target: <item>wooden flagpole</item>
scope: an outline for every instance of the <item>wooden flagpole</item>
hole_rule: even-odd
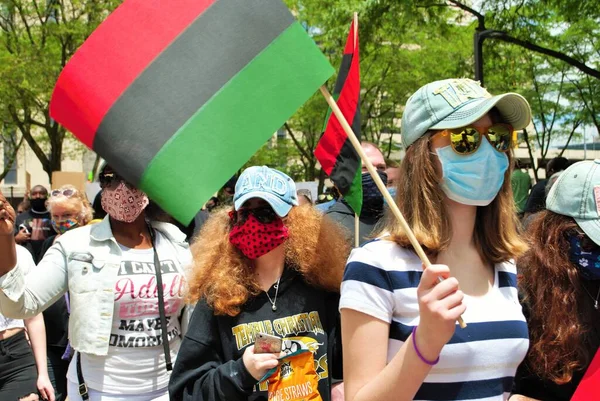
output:
[[[383,182],[377,173],[374,167],[367,157],[362,148],[359,141],[332,96],[329,92],[325,85],[321,85],[320,90],[325,99],[346,133],[351,142],[376,184],[378,188],[386,200],[392,212],[401,225],[414,249],[426,268],[432,267],[428,258],[405,219]],[[461,316],[457,320],[461,328],[467,327]]]
[[[360,237],[359,239],[360,231],[360,219],[359,215],[355,213],[355,225],[354,229],[355,247],[359,247],[360,243]],[[357,42],[358,24],[358,13],[354,12],[353,16],[353,20],[354,24],[353,23],[354,31],[353,33],[354,37],[354,49],[356,49],[358,44]]]

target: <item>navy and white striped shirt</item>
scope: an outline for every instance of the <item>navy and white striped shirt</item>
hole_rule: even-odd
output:
[[[433,367],[415,396],[414,400],[451,401],[461,400],[498,401],[508,399],[516,369],[527,353],[529,343],[527,325],[519,303],[516,285],[516,268],[514,263],[506,262],[495,265],[495,278],[492,290],[482,297],[465,296],[466,311],[462,317],[468,325],[466,329],[457,328],[454,335],[441,352],[439,363]],[[391,360],[411,334],[412,328],[419,323],[417,288],[423,271],[421,262],[415,253],[387,240],[375,240],[353,250],[347,264],[341,289],[340,309],[348,308],[367,314],[390,324],[387,362]]]

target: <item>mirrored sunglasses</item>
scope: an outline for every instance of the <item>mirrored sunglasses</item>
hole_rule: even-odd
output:
[[[483,136],[486,136],[489,142],[496,151],[503,153],[508,151],[512,147],[513,128],[508,124],[497,123],[491,126],[485,132],[481,132],[476,128],[471,126],[455,129],[449,129],[438,133],[435,135],[441,135],[445,137],[449,136],[452,149],[458,154],[463,155],[468,155],[474,153],[480,147]]]
[[[260,223],[264,224],[268,224],[274,221],[279,218],[279,217],[270,206],[262,206],[257,208],[242,208],[237,211],[231,211],[229,214],[232,225],[241,225],[245,223],[250,215],[253,215]]]

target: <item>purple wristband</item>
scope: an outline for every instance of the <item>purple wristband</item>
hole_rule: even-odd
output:
[[[414,326],[412,330],[412,340],[414,348],[415,351],[420,359],[426,364],[432,366],[436,365],[439,361],[440,357],[438,356],[435,361],[430,361],[425,358],[421,353],[418,348],[416,342],[416,334],[417,326]]]

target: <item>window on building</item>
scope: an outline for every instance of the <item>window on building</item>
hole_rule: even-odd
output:
[[[18,177],[17,172],[17,167],[16,156],[12,154],[12,150],[5,146],[4,157],[4,163],[3,165],[6,169],[10,165],[8,172],[4,178],[4,185],[16,185]],[[11,160],[11,157],[14,157],[14,160]]]

